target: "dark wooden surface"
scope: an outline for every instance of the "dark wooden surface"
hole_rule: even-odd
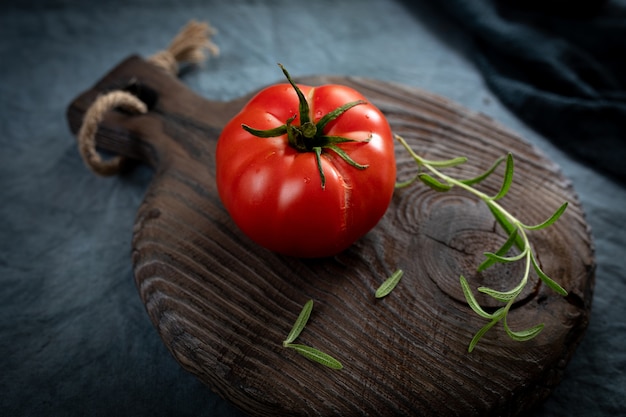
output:
[[[534,279],[509,315],[510,325],[516,330],[544,322],[545,330],[535,339],[522,343],[509,340],[500,325],[489,331],[472,354],[466,351],[471,337],[485,322],[468,309],[459,285],[459,274],[465,274],[473,288],[485,284],[506,289],[516,283],[522,270],[516,265],[479,274],[475,272],[484,251],[496,249],[505,239],[486,207],[462,190],[439,194],[420,185],[397,191],[388,212],[378,226],[344,253],[327,260],[302,260],[280,256],[258,247],[237,230],[220,203],[214,181],[214,149],[221,127],[245,104],[248,96],[226,103],[207,100],[190,91],[184,84],[139,58],[131,56],[68,107],[68,120],[74,133],[79,129],[83,114],[98,94],[115,89],[130,90],[147,103],[150,111],[143,116],[110,111],[96,136],[99,147],[144,161],[154,167],[155,175],[137,215],[133,236],[133,261],[137,288],[157,331],[177,361],[211,388],[251,415],[376,415],[446,415],[483,416],[518,415],[542,401],[558,383],[588,324],[594,280],[593,249],[589,229],[572,186],[555,165],[531,145],[491,120],[440,97],[414,88],[366,79],[343,77],[312,77],[298,80],[309,84],[342,83],[358,89],[386,114],[394,132],[403,136],[419,154],[432,159],[466,155],[470,162],[456,171],[461,177],[477,174],[506,152],[513,152],[517,166],[513,189],[501,203],[529,224],[544,221],[564,200],[571,203],[563,217],[551,228],[530,234],[544,271],[571,293],[564,299]],[[303,305],[310,297],[316,301],[311,319],[298,341],[329,352],[344,364],[344,370],[334,371],[307,360],[281,345]],[[386,298],[378,300],[373,296],[377,286],[398,267],[406,272],[399,286]],[[414,174],[414,166],[405,153],[397,146],[399,178]],[[489,179],[482,188],[495,193],[499,186],[498,178]],[[478,297],[487,306],[492,301]]]

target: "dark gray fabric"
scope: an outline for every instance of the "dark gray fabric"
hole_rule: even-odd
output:
[[[360,75],[424,88],[484,113],[523,136],[560,164],[580,196],[595,238],[598,266],[592,318],[589,330],[555,392],[533,416],[614,416],[626,414],[626,326],[625,321],[626,265],[623,254],[626,243],[626,189],[620,184],[570,157],[550,141],[531,130],[494,97],[471,58],[475,48],[465,32],[432,9],[426,0],[408,3],[383,0],[316,1],[272,1],[116,0],[98,2],[44,0],[0,2],[0,416],[235,416],[242,415],[183,370],[168,353],[150,323],[133,284],[129,247],[134,217],[152,173],[143,166],[122,177],[98,178],[84,168],[65,120],[65,110],[70,101],[128,55],[138,53],[146,56],[162,49],[189,19],[207,20],[217,27],[221,56],[186,74],[183,81],[198,93],[210,99],[227,100],[281,79],[275,62],[283,62],[293,75],[323,74]]]
[[[626,24],[626,1],[582,0],[565,2],[561,0],[444,0],[439,3],[477,44],[477,52],[473,56],[488,83],[504,104],[508,106],[524,121],[574,156],[626,182],[626,141],[623,134],[626,129]]]

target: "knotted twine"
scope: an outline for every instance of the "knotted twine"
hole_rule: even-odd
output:
[[[80,129],[77,136],[79,151],[85,163],[94,173],[105,176],[110,176],[119,173],[125,161],[124,156],[118,155],[105,160],[97,151],[95,136],[99,125],[108,111],[119,108],[138,114],[143,114],[147,112],[147,106],[140,99],[128,92],[121,90],[117,90],[98,96],[86,112]],[[162,69],[174,76],[178,75],[179,63],[200,63],[206,59],[205,50],[215,57],[219,54],[219,47],[209,39],[217,32],[206,23],[190,21],[171,42],[167,49],[160,51],[148,58],[149,62]]]

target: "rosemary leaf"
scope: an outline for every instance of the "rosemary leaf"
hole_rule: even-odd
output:
[[[495,255],[504,256],[511,248],[515,243],[518,233],[517,229],[514,229],[505,242],[495,253]],[[480,272],[485,270],[498,261],[488,258],[484,262],[479,265],[478,270]]]
[[[467,162],[467,157],[458,157],[450,159],[446,160],[438,161],[427,160],[423,160],[423,163],[433,167],[440,168],[448,168],[457,166]]]
[[[484,334],[500,320],[500,318],[496,319],[494,319],[488,323],[477,332],[472,339],[469,345],[468,350],[471,354],[479,340],[481,339]]]
[[[404,188],[411,185],[417,180],[419,179],[419,174],[418,174],[407,180],[401,182],[397,182],[395,185],[395,189]]]
[[[437,180],[433,177],[429,175],[424,173],[419,173],[418,177],[424,184],[428,186],[432,189],[436,191],[441,192],[449,191],[452,187],[451,185],[441,182]]]
[[[567,208],[568,204],[566,201],[563,205],[561,205],[551,217],[545,221],[539,224],[534,226],[530,226],[524,225],[524,229],[525,228],[529,230],[539,230],[547,227],[551,225],[558,220],[563,213],[564,213]]]
[[[502,302],[507,303],[518,296],[521,291],[519,284],[517,287],[512,290],[503,292],[486,287],[478,287],[478,291],[488,295],[497,300]]]
[[[518,228],[512,224],[495,204],[491,201],[487,201],[486,203],[492,214],[497,221],[504,230],[509,236]],[[521,250],[524,250],[524,242],[519,233],[516,237],[515,242],[516,247]]]
[[[377,290],[375,294],[375,298],[382,298],[389,294],[392,290],[396,287],[403,275],[403,271],[401,269],[397,269],[388,279],[385,280]]]
[[[460,280],[461,286],[467,302],[471,309],[480,316],[486,319],[491,320],[501,315],[503,311],[503,308],[497,310],[495,313],[491,314],[487,313],[479,304],[476,300],[473,294],[465,277],[461,275]]]
[[[288,336],[283,342],[283,346],[286,346],[292,343],[300,334],[306,325],[310,316],[313,306],[313,300],[311,299],[304,304],[303,308],[295,322]]]
[[[508,257],[499,255],[495,253],[487,252],[483,254],[490,260],[494,262],[505,263],[509,263],[517,261],[523,259],[526,255],[527,257],[527,251],[524,251],[519,254],[514,256]]]
[[[495,162],[488,170],[477,176],[469,179],[459,180],[462,183],[466,185],[473,185],[481,182],[491,175],[505,159],[504,157],[499,157]]]
[[[342,369],[343,365],[339,361],[333,357],[319,350],[309,346],[298,344],[294,344],[290,343],[285,345],[285,347],[293,349],[303,356],[310,360],[314,361],[332,369]]]
[[[542,323],[527,329],[520,331],[515,331],[511,330],[507,324],[505,318],[504,323],[504,327],[506,332],[510,338],[516,341],[526,341],[531,339],[537,336],[544,328],[544,324]]]
[[[557,293],[563,296],[565,296],[569,293],[557,283],[545,274],[541,269],[538,264],[533,253],[532,258],[532,264],[534,269],[538,276],[542,281],[544,283],[550,288]]]
[[[508,153],[506,160],[506,165],[504,177],[502,185],[500,190],[497,195],[491,199],[496,200],[503,198],[508,192],[512,183],[513,177],[514,167],[514,163],[512,153]]]

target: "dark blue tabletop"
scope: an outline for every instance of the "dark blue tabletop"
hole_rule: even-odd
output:
[[[625,40],[625,1],[579,2],[562,17],[557,6],[537,13],[514,1],[445,1],[437,8],[425,0],[409,2],[381,0],[257,1],[138,0],[89,2],[75,0],[25,1],[0,3],[0,416],[237,416],[241,414],[181,368],[168,352],[150,322],[133,284],[130,255],[132,228],[136,211],[153,174],[143,166],[122,177],[100,178],[86,170],[66,123],[65,110],[70,101],[131,53],[147,56],[162,49],[190,19],[210,22],[219,32],[214,39],[222,54],[185,73],[182,80],[199,95],[216,100],[229,100],[282,78],[275,63],[282,62],[296,76],[319,74],[355,75],[402,83],[434,92],[490,117],[527,139],[559,164],[580,198],[593,234],[597,260],[596,286],[590,325],[583,341],[566,370],[562,382],[534,416],[626,416],[626,290],[626,187],[624,183],[626,72],[613,55],[626,52],[616,39]]]

